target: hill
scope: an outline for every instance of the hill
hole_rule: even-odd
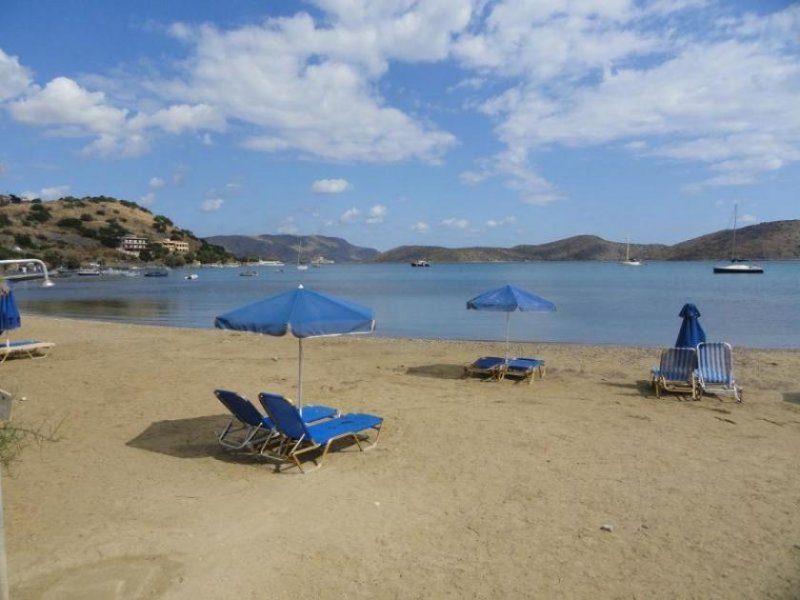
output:
[[[112,264],[123,262],[162,262],[166,264],[179,265],[189,261],[214,262],[232,259],[224,250],[196,237],[192,232],[178,227],[167,217],[156,215],[135,203],[104,196],[79,198],[67,197],[52,201],[43,202],[39,200],[25,201],[13,195],[0,195],[0,258],[40,258],[53,267],[63,266],[73,268],[89,262]],[[121,252],[119,248],[122,240],[126,236],[145,238],[148,242],[145,249],[140,252],[141,259],[134,254]],[[188,251],[171,252],[159,242],[170,240],[187,243]]]
[[[597,261],[615,261],[625,258],[626,244],[604,240],[598,236],[580,235],[540,245],[520,245],[509,248],[481,247],[447,248],[436,246],[402,246],[380,254],[374,260],[378,262],[409,262],[423,258],[433,262],[512,261],[562,260]],[[766,260],[783,260],[800,259],[800,219],[757,224],[739,229],[736,234],[737,255],[742,258]],[[645,260],[721,260],[730,258],[732,231],[724,230],[702,236],[670,246],[657,244],[630,244],[630,255]]]
[[[302,241],[302,257],[306,262],[320,257],[337,262],[357,262],[368,261],[380,253],[374,249],[355,246],[340,238],[314,235],[308,236],[282,235],[271,235],[265,234],[255,236],[233,235],[212,236],[204,239],[210,243],[221,246],[236,256],[267,260],[278,260],[292,263],[297,261],[299,248]]]

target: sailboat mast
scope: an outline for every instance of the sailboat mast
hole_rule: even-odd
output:
[[[732,240],[731,261],[735,261],[736,258],[735,253],[736,233],[736,229],[738,217],[738,204],[735,204],[734,211],[733,233]]]

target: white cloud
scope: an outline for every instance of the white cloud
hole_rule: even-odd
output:
[[[357,208],[353,207],[344,212],[340,217],[340,222],[346,224],[355,222],[359,216],[360,212]]]
[[[366,223],[371,224],[375,224],[382,223],[388,213],[387,207],[382,205],[376,205],[370,208],[368,218],[366,219]]]
[[[30,73],[27,69],[20,65],[17,57],[7,55],[0,48],[0,102],[19,96],[27,90],[33,83]]]
[[[158,177],[152,177],[149,182],[149,187],[155,190],[163,188],[166,184],[162,178]]]
[[[55,200],[64,197],[68,195],[70,190],[70,185],[62,185],[60,186],[56,186],[44,188],[40,191],[39,197],[43,200]]]
[[[456,138],[389,105],[376,93],[376,84],[387,71],[389,59],[430,60],[446,58],[452,33],[464,27],[470,19],[469,2],[460,0],[461,7],[452,3],[386,4],[378,8],[366,3],[347,2],[347,10],[333,2],[318,3],[328,13],[319,25],[305,12],[289,17],[267,19],[264,23],[224,31],[212,26],[190,27],[183,24],[172,27],[172,34],[188,46],[190,54],[181,79],[165,83],[160,91],[177,102],[212,106],[223,118],[246,124],[253,132],[243,143],[246,148],[268,152],[292,150],[320,158],[339,161],[390,162],[412,159],[436,163]]]
[[[201,139],[202,144],[208,146],[214,145],[214,142],[212,137],[210,133],[204,133]]]
[[[442,225],[448,228],[453,229],[466,229],[469,225],[469,221],[465,219],[457,218],[450,218],[442,220]]]
[[[299,231],[294,222],[294,217],[289,216],[285,218],[279,226],[277,230],[279,234],[290,235],[296,235]]]
[[[513,224],[517,221],[516,217],[511,216],[498,220],[491,219],[486,221],[485,225],[490,228],[494,228]]]
[[[142,195],[139,200],[140,206],[148,207],[152,206],[155,202],[156,196],[153,192]]]
[[[174,105],[157,111],[151,114],[141,113],[131,119],[129,125],[132,129],[137,130],[153,127],[158,127],[170,133],[179,134],[185,131],[202,130],[208,130],[221,131],[225,129],[225,120],[219,112],[214,108],[205,104],[191,105]]]
[[[496,155],[488,168],[462,175],[462,181],[472,183],[487,175],[504,175],[529,203],[544,204],[560,199],[560,193],[537,173],[531,161],[539,151],[554,147],[599,147],[616,142],[640,154],[706,163],[712,175],[695,186],[744,184],[756,181],[759,175],[800,159],[800,67],[797,38],[800,8],[794,5],[774,14],[712,21],[702,36],[693,29],[676,29],[674,20],[649,17],[694,10],[693,18],[709,17],[700,11],[708,2],[688,0],[662,0],[644,5],[629,1],[520,4],[509,0],[493,4],[483,24],[457,41],[456,53],[465,65],[488,72],[516,77],[511,86],[482,103],[481,111],[496,122],[495,132],[508,149]]]
[[[414,224],[411,229],[419,233],[428,233],[430,230],[430,224],[421,221]]]
[[[345,179],[338,178],[336,179],[323,179],[312,182],[311,191],[317,194],[339,194],[351,188],[351,184]]]
[[[0,176],[4,175],[7,173],[8,169],[6,164],[2,163],[0,163]]]
[[[65,77],[58,77],[49,82],[45,88],[37,90],[24,98],[11,103],[9,109],[14,118],[23,123],[43,126],[52,125],[64,127],[73,127],[99,134],[116,134],[122,127],[125,121],[127,111],[108,106],[104,92],[90,92],[82,88],[74,81]]]
[[[755,216],[748,214],[743,214],[738,217],[738,222],[741,223],[745,224],[749,224],[757,222],[757,220]]]
[[[201,205],[201,210],[205,212],[213,212],[217,211],[221,209],[224,203],[224,199],[220,198],[210,198],[203,201]]]

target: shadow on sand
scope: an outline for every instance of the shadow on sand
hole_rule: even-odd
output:
[[[153,423],[140,434],[128,442],[127,446],[180,458],[194,458],[217,457],[221,454],[219,446],[216,441],[218,432],[222,431],[231,418],[224,415],[207,416],[183,419],[159,421]]]
[[[793,393],[789,392],[787,393],[783,393],[783,401],[795,404],[800,405],[800,392],[795,392]]]
[[[606,386],[618,388],[631,391],[631,395],[638,395],[644,398],[656,398],[656,396],[651,383],[650,380],[637,380],[636,382],[622,383],[613,382],[603,380],[601,384]],[[663,396],[675,396],[676,398],[680,396],[680,394],[672,394],[668,393]],[[633,394],[634,390],[638,394]]]
[[[410,367],[406,370],[406,374],[416,376],[443,379],[461,379],[464,374],[464,369],[463,365],[444,364],[433,364],[414,367]]]

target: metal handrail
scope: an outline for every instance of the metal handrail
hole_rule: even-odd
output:
[[[30,258],[28,259],[8,259],[0,260],[0,265],[17,264],[27,264],[34,263],[41,266],[41,271],[36,271],[30,276],[16,277],[12,276],[7,279],[14,280],[14,279],[21,280],[25,280],[38,278],[40,274],[43,278],[42,287],[51,287],[55,285],[50,279],[46,264],[42,260]]]

